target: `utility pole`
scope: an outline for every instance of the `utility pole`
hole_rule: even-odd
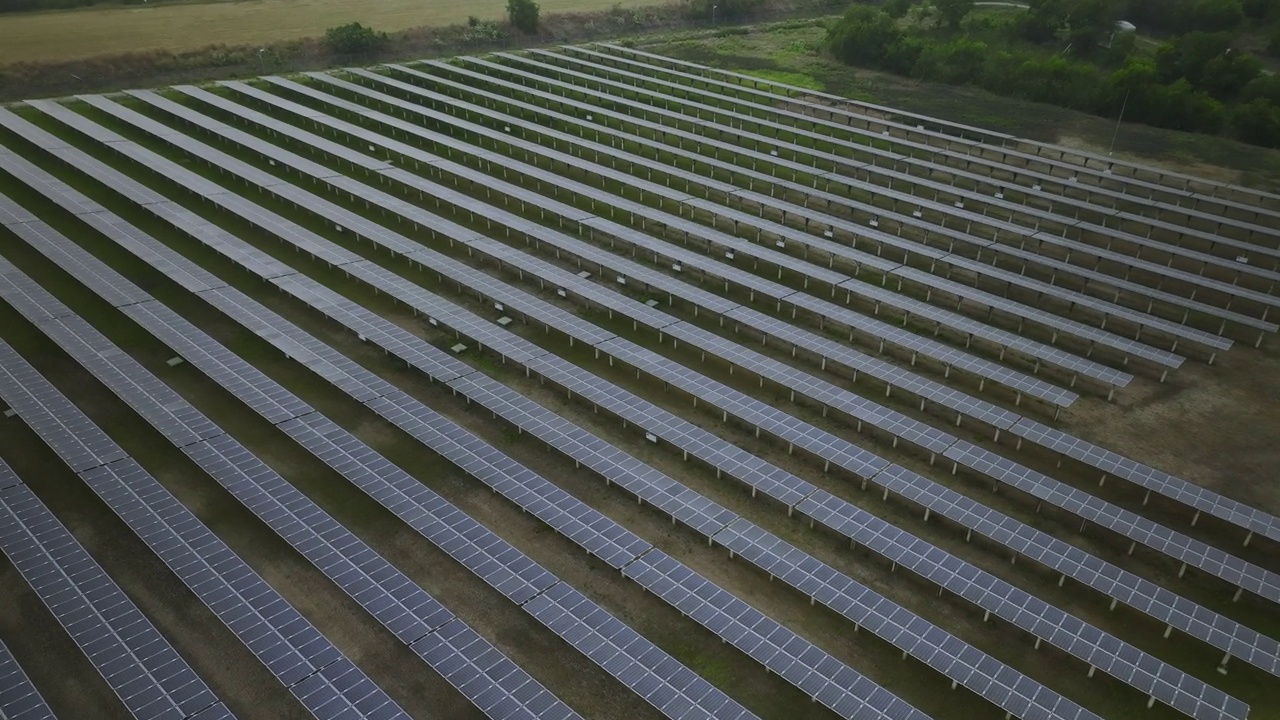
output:
[[[719,5],[713,4],[711,8],[712,12],[711,15],[711,19],[713,26],[716,24],[716,12]]]
[[[1126,94],[1124,99],[1122,105],[1108,153],[1108,157],[1112,156],[1125,110],[1127,107],[1127,101],[1132,88],[1126,90]]]

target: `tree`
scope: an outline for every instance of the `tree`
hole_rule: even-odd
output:
[[[1156,65],[1161,82],[1170,83],[1185,77],[1192,85],[1198,85],[1205,69],[1211,60],[1226,53],[1230,48],[1231,37],[1225,33],[1194,32],[1179,36],[1159,47],[1156,53]]]
[[[1261,61],[1251,54],[1243,52],[1229,52],[1212,59],[1205,65],[1198,87],[1204,90],[1214,97],[1223,100],[1235,99],[1247,85],[1261,74],[1263,69]]]
[[[1244,20],[1244,13],[1241,0],[1195,0],[1188,9],[1185,25],[1188,29],[1209,32],[1233,30],[1239,26]]]
[[[507,7],[507,12],[510,23],[521,32],[531,35],[537,33],[539,24],[540,6],[535,0],[508,0]]]
[[[330,28],[326,31],[325,37],[326,43],[334,53],[344,55],[365,54],[377,49],[387,38],[386,33],[380,33],[357,22]]]
[[[881,66],[893,47],[902,41],[902,32],[888,15],[868,6],[854,5],[833,25],[828,29],[824,44],[829,52],[845,64]]]
[[[1260,98],[1238,106],[1232,115],[1232,130],[1239,139],[1249,143],[1271,147],[1280,147],[1280,107],[1265,99]]]
[[[944,22],[952,29],[959,29],[961,22],[974,8],[975,0],[935,0],[940,22]]]
[[[1057,13],[1052,3],[1045,2],[1040,4],[1040,9],[1034,3],[1028,12],[1024,14],[1015,22],[1019,36],[1031,42],[1041,44],[1054,40],[1058,30],[1063,24],[1064,16]]]
[[[1246,17],[1253,20],[1267,20],[1275,16],[1280,10],[1280,0],[1243,0],[1242,5],[1242,9]]]
[[[1069,38],[1075,52],[1079,54],[1089,54],[1100,44],[1107,40],[1115,31],[1116,22],[1120,19],[1120,6],[1111,0],[1077,0],[1070,8],[1068,18],[1070,29]]]
[[[1246,103],[1259,98],[1270,100],[1275,105],[1280,106],[1280,75],[1272,73],[1267,73],[1256,78],[1245,87],[1241,94],[1242,101]]]
[[[1272,57],[1280,57],[1280,27],[1278,27],[1270,36],[1267,48],[1267,54]]]
[[[890,17],[894,19],[899,19],[907,15],[912,5],[912,0],[887,0],[883,6],[884,12]]]

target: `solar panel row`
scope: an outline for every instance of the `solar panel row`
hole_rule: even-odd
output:
[[[455,449],[450,458],[516,501],[568,537],[614,566],[620,568],[650,546],[639,539],[540,478],[524,472],[518,475],[524,478],[523,487],[502,489],[492,476],[491,467],[507,461],[492,458],[492,449],[477,446],[473,436],[462,440],[473,447],[463,450]],[[416,414],[417,420],[429,423],[433,420],[419,410]],[[531,505],[528,498],[532,495],[538,498],[537,504]]]
[[[1092,155],[1082,150],[1025,140],[993,131],[828,94],[810,88],[800,88],[753,76],[731,72],[604,42],[595,45],[619,56],[643,58],[652,69],[673,68],[714,84],[715,87],[724,87],[710,78],[719,77],[734,81],[729,87],[758,89],[762,87],[772,88],[773,92],[761,93],[773,101],[787,100],[811,112],[832,111],[848,122],[859,121],[883,133],[891,129],[896,136],[920,137],[943,146],[955,145],[974,154],[989,152],[1008,164],[1028,166],[1039,163],[1051,171],[1068,177],[1074,176],[1100,184],[1113,184],[1123,189],[1135,188],[1134,195],[1151,198],[1161,195],[1180,205],[1184,201],[1196,208],[1201,202],[1226,209],[1250,209],[1246,217],[1257,217],[1260,212],[1275,216],[1280,196],[1112,158]],[[1007,163],[1007,159],[1014,158],[1019,162]],[[898,122],[897,117],[909,122]]]
[[[311,561],[411,649],[424,639],[434,665],[449,667],[452,680],[493,717],[570,718],[577,715],[460,622],[451,613],[229,436],[223,434],[191,446],[184,428],[153,420],[153,424],[202,468]],[[217,362],[211,377],[222,378],[230,363],[239,369],[250,367],[214,340],[153,299],[123,309],[142,325],[204,367],[203,358],[216,355],[234,360]],[[199,416],[199,412],[136,363],[114,350],[116,374],[97,376],[135,408],[148,402],[186,416]],[[281,397],[300,412],[280,416],[278,403],[269,406],[263,416],[282,422],[313,411],[310,407],[255,370],[226,387],[233,392],[246,387],[249,404],[260,398]],[[56,337],[60,344],[92,371],[109,342],[81,321],[71,331],[76,335]],[[133,284],[61,238],[64,253],[122,288],[134,288]],[[468,633],[464,656],[445,639],[426,637],[451,623],[450,637]],[[485,666],[475,677],[461,678],[461,668]],[[61,304],[48,295],[40,298],[44,307],[57,307]],[[172,269],[179,264],[172,261],[155,264],[158,269]],[[138,245],[145,245],[141,237],[134,236]],[[137,385],[145,388],[140,399]],[[154,253],[155,241],[147,238]]]
[[[124,704],[132,716],[141,720],[191,717],[203,709],[222,703],[194,671],[27,486],[18,481],[0,490],[0,548]],[[6,344],[0,343],[0,387],[7,387],[14,379],[12,372],[24,377],[21,358]]]
[[[1227,637],[1220,634],[1206,633],[1200,632],[1200,635],[1207,635],[1215,640],[1220,644],[1225,645],[1229,647],[1233,645],[1238,645],[1238,643],[1233,642]],[[1194,632],[1202,630],[1193,623],[1183,623]],[[1251,650],[1248,654],[1252,656],[1258,654]],[[704,342],[705,343],[699,343],[704,345],[709,344]]]
[[[1154,328],[1188,342],[1195,342],[1212,350],[1229,348],[1230,342],[1215,335],[1090,296],[1069,288],[1022,278],[1018,273],[996,268],[994,274],[1009,281],[1011,288],[1049,293],[1071,302],[1085,303],[1109,316],[1122,318],[1142,328]],[[790,167],[794,181],[802,174],[824,182],[829,187],[831,183],[846,185],[856,192],[864,190],[857,182],[838,173],[819,170],[810,165],[790,161],[735,144],[740,138],[737,133],[726,141],[686,132],[676,127],[661,124],[661,137],[671,137],[686,142],[700,152],[703,145],[718,153],[724,151],[731,157],[742,156],[767,166]],[[598,106],[569,99],[437,61],[426,61],[422,65],[459,75],[467,84],[452,83],[464,93],[480,93],[475,85],[491,85],[531,98],[543,98],[548,105],[572,107],[582,113],[613,117],[626,124],[639,126],[646,121],[631,114],[613,113]],[[948,253],[876,230],[864,229],[859,238],[873,239],[880,247],[894,248],[908,258],[923,255],[921,262],[932,265],[939,262],[961,266],[972,262],[981,268],[992,267],[967,257]],[[916,210],[928,203],[949,213],[951,206],[877,185],[873,191],[877,198],[899,197],[911,207],[897,209],[895,219],[909,225],[916,223],[907,212]],[[682,117],[681,122],[690,122],[718,136],[725,128],[721,124]],[[510,72],[509,68],[473,58],[467,58],[469,64]],[[392,65],[395,70],[417,77],[424,74],[410,68]],[[866,209],[877,217],[884,217],[884,211],[868,205]],[[434,82],[446,82],[436,74],[424,77]],[[928,226],[932,232],[945,231],[942,227]],[[958,234],[947,231],[947,238]]]
[[[541,126],[522,126],[522,135],[533,133],[594,151],[597,162],[603,156],[616,163],[620,159],[642,167],[650,174],[658,172],[685,182],[690,193],[694,184],[724,192],[727,202],[736,197],[747,198],[761,207],[774,207],[785,213],[807,210],[771,196],[741,189],[706,176],[585,139],[587,132],[622,137],[614,130],[502,96],[492,96],[523,110],[539,113],[568,126],[581,126],[584,138]],[[1110,379],[1112,369],[1092,363],[1077,365],[1079,358],[952,312],[887,291],[869,283],[849,281],[848,290],[877,304],[883,303],[991,341],[1003,348],[1016,348],[1031,356],[1085,373],[1093,372]],[[1129,356],[1140,357],[1165,366],[1178,367],[1181,358],[1123,337],[970,288],[966,289],[964,297],[992,306],[1005,307],[1021,319],[1030,317],[1050,328],[1055,343],[1059,331],[1085,339],[1091,352],[1095,346],[1112,347]],[[824,200],[829,207],[846,199],[816,189],[702,155],[697,155],[639,136],[627,136],[627,142],[656,154],[670,153],[684,158],[694,166],[707,166],[730,177],[745,177],[752,188],[757,180],[772,191],[780,187],[807,198]],[[282,78],[269,78],[276,85],[338,107],[348,109],[407,134],[416,134],[420,127],[380,114]],[[271,106],[289,110],[313,121],[318,126],[338,127],[347,124],[320,116],[314,111],[235,81],[222,84]],[[415,86],[414,94],[424,101],[456,109],[463,108],[473,116],[508,125],[514,118],[484,107],[441,96]],[[812,247],[861,265],[866,264],[886,272],[903,272],[909,268],[878,260],[876,256],[835,243],[813,242]],[[1123,385],[1123,374],[1112,381]],[[831,217],[833,226],[844,221]]]
[[[694,76],[579,47],[566,47],[559,53],[536,49],[527,52],[550,61],[559,59],[561,67],[586,67],[597,74],[603,69],[619,71],[622,77],[631,79],[638,75],[655,87],[681,93],[682,97],[697,96],[721,107],[744,108],[748,111],[764,112],[788,125],[819,131],[825,135],[850,139],[860,145],[884,143],[884,134],[873,134],[785,106],[777,113],[778,104],[761,103],[707,89],[699,89],[689,83]],[[1012,171],[1025,180],[1019,183],[1027,202],[1057,195],[1072,199],[1084,192],[1084,202],[1067,206],[1082,209],[1095,207],[1112,209],[1116,213],[1105,217],[1133,217],[1143,221],[1166,217],[1181,218],[1183,223],[1209,225],[1206,229],[1229,236],[1262,239],[1275,233],[1273,229],[1219,215],[1212,215],[1172,203],[1156,200],[1136,205],[1137,213],[1124,212],[1125,208],[1135,207],[1127,193],[1113,191],[1101,186],[1087,186],[1078,182],[1082,173],[1077,170],[1067,179],[1021,167]],[[972,155],[961,155],[954,158],[963,161],[945,164],[960,173],[975,171],[988,178],[1009,173],[1011,167],[1006,163],[989,162]],[[913,158],[921,158],[937,163],[953,158],[933,145],[898,138],[889,140],[895,151],[900,149]],[[657,79],[666,75],[674,75],[683,82],[673,82]],[[733,87],[723,83],[718,89]]]
[[[1275,331],[1275,324],[1255,321],[1256,312],[1260,311],[1265,320],[1266,309],[1280,302],[1280,298],[1252,291],[1231,283],[1222,283],[1189,273],[1180,279],[1201,290],[1208,289],[1210,295],[1219,298],[1216,305],[1194,300],[1197,288],[1193,288],[1188,300],[1185,292],[1180,295],[1151,289],[1141,284],[1127,282],[1129,268],[1134,264],[1141,265],[1143,261],[1131,260],[1129,265],[1122,264],[1124,280],[1114,279],[1114,273],[1108,274],[1060,262],[1052,262],[1035,253],[1023,253],[996,240],[982,241],[963,233],[951,233],[952,243],[947,252],[955,251],[955,241],[977,254],[980,261],[983,249],[1005,255],[1016,255],[1022,263],[1047,265],[1054,270],[1050,282],[1056,282],[1056,273],[1061,272],[1095,278],[1113,278],[1110,282],[1140,296],[1144,294],[1153,298],[1194,309],[1255,327],[1261,324],[1266,331]],[[723,135],[725,123],[719,119],[727,116],[728,123],[742,125],[755,122],[760,130],[773,129],[776,135],[770,142],[777,142],[776,132],[782,126],[771,121],[756,119],[749,115],[717,110],[706,105],[681,100],[677,106],[678,112],[663,110],[652,105],[633,102],[620,98],[617,94],[607,95],[592,88],[599,84],[649,94],[659,103],[666,104],[673,102],[669,96],[636,89],[632,86],[601,79],[597,76],[558,69],[557,74],[567,74],[591,80],[585,87],[581,84],[567,86],[632,107],[637,113],[652,112],[673,119],[678,123],[686,121],[690,112],[705,120],[704,129]],[[1052,211],[1040,211],[1009,203],[999,198],[993,199],[952,186],[950,194],[942,185],[927,180],[929,173],[907,175],[886,171],[890,186],[894,180],[910,183],[911,191],[933,189],[935,204],[939,193],[956,195],[955,204],[980,203],[985,216],[993,206],[1004,206],[1010,210],[1008,220],[1012,221],[1022,214],[1034,215],[1030,222],[1037,228],[1061,218]],[[808,147],[788,144],[790,153],[817,157],[834,163],[834,168],[838,171],[848,163],[840,157]],[[499,68],[515,75],[525,83],[537,81],[560,86],[565,84],[537,75],[531,75],[520,70],[483,61],[474,61],[492,69]],[[1257,309],[1252,316],[1221,309],[1224,302],[1228,308],[1242,297]],[[544,68],[551,67],[517,56],[499,53],[499,57],[524,64],[538,65]],[[1155,278],[1162,283],[1172,276],[1165,267],[1157,264]],[[885,154],[896,169],[900,160],[908,166],[915,162],[893,154]],[[795,134],[809,137],[812,142],[823,136],[792,128]],[[872,167],[863,166],[864,175],[882,172],[875,165],[873,156]],[[1018,232],[1022,237],[1022,244],[1035,230]],[[858,145],[863,151],[875,154],[884,152]],[[735,130],[733,135],[739,140],[750,135]],[[996,186],[989,191],[1000,194],[1001,188]],[[636,75],[637,83],[650,81]],[[927,168],[937,171],[937,166],[926,164]],[[1071,217],[1069,222],[1074,224],[1078,217]],[[980,181],[975,175],[967,180]],[[1114,211],[1105,211],[1104,218]],[[1071,208],[1078,214],[1080,207]],[[1012,208],[1023,208],[1019,212]],[[1002,236],[1010,237],[1007,232]],[[1123,260],[1125,256],[1116,256]],[[1070,241],[1055,241],[1065,243]]]
[[[408,717],[381,691],[365,682],[342,689],[331,687],[330,681],[318,673],[344,656],[274,590],[138,464],[128,456],[78,472],[82,478],[199,598],[317,718],[344,717]],[[78,460],[84,446],[106,447],[112,451],[100,461],[124,453],[106,435],[22,358],[7,347],[0,393],[61,457]],[[330,689],[307,697],[300,693],[300,681],[320,677],[312,681]],[[75,428],[76,442],[68,443],[62,433],[47,431],[52,426],[61,431],[64,423]]]
[[[847,126],[807,115],[802,115],[784,107],[726,98],[722,95],[659,79],[651,72],[637,73],[615,67],[625,61],[618,61],[607,67],[582,58],[591,51],[581,49],[570,55],[534,50],[530,52],[542,58],[559,60],[559,65],[549,66],[555,74],[573,76],[591,87],[623,89],[634,95],[650,95],[664,105],[670,105],[673,93],[680,95],[679,110],[703,117],[727,116],[741,126],[752,125],[762,132],[768,130],[775,135],[787,128],[793,137],[803,137],[816,146],[825,138],[827,145],[852,152],[854,157],[868,158],[872,166],[886,165],[895,169],[902,167],[919,180],[941,176],[947,177],[954,191],[964,199],[981,199],[974,193],[966,193],[959,188],[975,187],[978,191],[1000,193],[1008,184],[994,181],[987,175],[970,172],[971,162],[964,169],[951,165],[939,165],[931,151],[924,160],[916,158],[909,149],[905,156],[895,151],[881,150],[859,137],[853,142],[833,136],[850,134]],[[1174,224],[1067,196],[1044,192],[1040,182],[1027,187],[1019,187],[1017,193],[1028,216],[1039,216],[1043,211],[1032,209],[1046,206],[1053,215],[1146,227],[1156,225],[1175,236],[1206,237],[1209,233],[1262,240],[1274,235],[1274,231],[1254,224],[1177,208],[1159,203],[1146,203],[1147,207],[1161,215],[1181,215],[1187,219]],[[499,53],[499,57],[512,61],[530,63],[526,58]],[[631,80],[630,84],[605,79],[602,74]],[[1191,224],[1205,225],[1205,220],[1211,220],[1203,230],[1193,229]],[[567,68],[585,68],[590,74],[575,71]],[[1001,197],[998,205],[1009,205]],[[883,137],[870,136],[882,143]]]
[[[280,426],[335,467],[436,544],[518,603],[524,603],[558,580],[516,550],[321,416],[313,414],[287,421]],[[625,626],[611,635],[622,646],[655,662],[657,669],[651,669],[634,659],[624,675],[615,663],[601,666],[630,685],[634,680],[659,689],[645,696],[671,717],[752,717],[746,710]],[[202,296],[225,309],[268,340],[279,343],[287,337],[289,346],[308,349],[300,360],[327,377],[337,371],[349,384],[362,375],[357,365],[229,288],[210,290]],[[490,693],[482,701],[491,703],[493,712],[502,712],[514,698],[529,695],[530,684],[519,685],[519,676],[509,674],[502,662],[494,665],[484,656],[473,661],[510,685],[512,695],[495,700]],[[432,635],[410,646],[426,658],[439,656],[445,638]],[[347,384],[354,397],[379,398],[386,392],[384,382],[379,381],[362,392]],[[393,408],[415,409],[421,406],[404,395]],[[465,682],[474,689],[476,681],[452,669],[452,681]],[[582,647],[585,653],[603,663],[605,659],[591,647]],[[570,626],[586,628],[584,619],[571,619]],[[547,698],[540,697],[529,701],[531,706],[545,704]],[[604,610],[591,604],[593,614],[607,616]],[[236,252],[235,256],[248,257],[248,253]]]

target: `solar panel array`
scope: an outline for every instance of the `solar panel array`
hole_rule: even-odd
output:
[[[982,650],[1013,637],[1120,680],[1126,697],[1202,720],[1246,719],[1250,707],[1182,653],[1157,651],[1136,626],[1088,610],[1088,601],[1126,605],[1210,654],[1223,678],[1233,657],[1271,680],[1280,673],[1280,642],[1250,626],[1212,588],[1261,607],[1280,602],[1280,577],[1251,539],[1280,540],[1277,517],[1060,430],[1058,413],[1084,396],[1114,400],[1116,394],[1280,329],[1267,315],[1280,304],[1280,200],[1248,191],[603,44],[155,91],[1,109],[0,179],[19,192],[0,196],[0,311],[23,316],[488,717],[579,718],[576,710],[523,668],[501,649],[511,638],[467,623],[343,525],[225,429],[44,288],[25,267],[54,267],[167,347],[264,420],[446,555],[659,713],[671,718],[755,718],[732,694],[636,631],[620,598],[570,584],[416,478],[201,328],[227,321],[319,379],[318,396],[336,390],[370,410],[409,454],[426,450],[597,559],[575,567],[632,581],[735,656],[840,717],[927,718],[912,702],[929,690],[886,690],[875,655],[813,628],[802,600],[834,612],[844,631],[867,629],[880,648],[927,665],[929,681],[961,686],[1007,718],[1093,718],[1130,700],[1092,697],[1042,663],[1020,669],[1014,649]],[[23,357],[0,339],[0,396],[316,717],[406,717],[402,709]],[[84,578],[122,594],[30,490],[0,461],[0,546],[136,717],[231,717],[171,646],[158,659],[188,683],[167,687],[123,634],[107,668],[75,633],[90,631],[51,598],[74,592],[101,632],[113,622]],[[575,484],[527,463],[526,452],[603,481],[600,498],[622,491],[679,529],[622,521],[613,506],[575,497]],[[52,716],[0,643],[0,714],[8,697]],[[699,570],[711,557],[680,539],[687,532],[752,567],[750,574]],[[1014,635],[988,635],[975,619],[953,635],[951,608],[1005,621]],[[295,312],[332,321],[342,340],[319,338],[285,318]],[[1193,600],[1171,589],[1190,567],[1215,580]],[[951,551],[949,536],[915,525],[936,516],[979,546]],[[509,453],[476,412],[529,439]],[[751,584],[767,576],[791,594],[757,604]],[[721,478],[749,487],[749,496],[722,503]],[[1245,550],[1217,548],[1227,525],[1242,531]],[[920,579],[941,599],[908,610]],[[1034,571],[996,571],[991,558],[1031,561]],[[220,318],[169,301],[177,292],[206,303]],[[1051,589],[1049,577],[1090,587],[1089,597]],[[885,584],[885,593],[841,570],[832,557]],[[1105,541],[1084,545],[1066,532],[1103,528]],[[1155,558],[1117,559],[1124,545],[1149,547]],[[848,552],[825,547],[817,527],[848,542]],[[808,523],[775,535],[783,511]],[[394,373],[394,366],[414,368],[434,390]],[[1144,494],[1141,510],[1106,484]],[[1167,524],[1181,512],[1191,518],[1187,532]],[[1017,490],[990,503],[983,488]],[[887,581],[901,567],[913,583]]]
[[[894,235],[871,228],[864,228],[851,238],[855,243],[859,240],[871,240],[878,256],[888,250],[902,257],[901,263],[909,263],[914,259],[929,266],[931,273],[938,268],[980,271],[979,277],[998,278],[1007,282],[1006,294],[1015,288],[1032,292],[1037,300],[1044,295],[1089,308],[1103,317],[1114,317],[1136,325],[1149,335],[1154,331],[1174,338],[1172,348],[1176,350],[1179,342],[1200,344],[1211,353],[1230,348],[1231,341],[1213,334],[1109,302],[968,258],[904,240]],[[441,69],[473,82],[452,84],[478,96],[484,92],[474,85],[498,87],[526,97],[545,98],[552,107],[569,106],[588,116],[612,116],[623,122],[647,129],[646,121],[631,114],[617,113],[596,105],[571,100],[497,78],[472,72],[463,67],[430,62],[423,65]],[[812,166],[785,160],[726,141],[686,132],[672,126],[654,125],[651,131],[678,139],[696,149],[706,145],[716,150],[750,157],[759,161],[791,170],[793,183],[800,174],[811,174]],[[925,200],[905,194],[901,200],[911,206],[896,218],[910,225],[915,211]],[[817,173],[814,178],[822,181],[829,191],[831,184],[848,184],[848,177],[835,173]],[[449,79],[434,75],[423,77],[417,69],[393,65],[393,69],[414,77],[430,78],[433,83],[449,83]],[[882,209],[864,204],[863,208],[874,221],[884,213]],[[875,189],[876,196],[894,197],[896,191],[882,186]],[[485,66],[494,64],[472,59],[470,63]],[[1002,311],[1017,305],[1002,301]],[[856,201],[845,199],[841,203],[857,207]],[[895,275],[899,273],[895,265],[890,267]],[[944,210],[950,206],[939,204]]]
[[[1129,479],[1157,492],[1181,499],[1204,494],[1203,488],[1198,488],[1188,492],[1189,484],[1164,473],[1141,466],[1137,462],[1129,461],[1122,464],[1114,459],[1119,456],[1078,438],[1071,438],[1077,447],[1089,447],[1089,452],[1076,452],[1075,456],[1090,465],[1121,478]],[[1220,518],[1238,522],[1245,515],[1252,516],[1243,527],[1253,533],[1267,527],[1266,532],[1277,533],[1274,515],[1269,521],[1257,515],[1257,511],[1227,498],[1211,501],[1205,498],[1193,505],[1194,509],[1211,512]],[[1024,428],[1043,425],[1028,419],[1015,424],[1015,433],[1022,437],[1033,440],[1039,437]],[[947,404],[953,397],[964,395],[942,387],[931,400]],[[696,296],[697,291],[678,284],[668,284],[668,287],[681,287],[680,296]],[[968,405],[991,409],[991,405],[981,401],[971,401]],[[613,266],[626,265],[626,260],[612,259]],[[1057,442],[1050,446],[1065,447],[1066,442]],[[666,283],[679,283],[667,278]],[[657,246],[651,240],[648,246]],[[630,233],[637,237],[641,233]]]
[[[567,717],[573,714],[508,661],[497,658],[473,632],[451,620],[429,635],[410,643],[410,647],[430,662],[442,664],[441,671],[452,682],[458,683],[487,712],[496,717],[523,717],[536,708],[537,717]],[[528,602],[530,596],[511,587],[508,579],[513,571],[519,576],[550,577],[546,572],[473,522],[441,538],[440,521],[424,514],[425,508],[450,511],[456,524],[466,518],[435,495],[433,501],[409,510],[387,498],[385,490],[373,494],[390,507],[395,507],[423,531],[463,563],[485,575],[485,579],[520,603]],[[316,412],[308,415],[283,422],[280,427],[344,475],[363,486],[386,475],[389,463]],[[706,708],[713,708],[715,717],[750,717],[745,710],[701,680],[692,681],[686,668],[682,679],[653,672],[619,674],[617,668],[605,666],[626,683],[638,682],[647,690],[646,699],[662,703],[657,707],[673,717],[701,716]],[[649,659],[665,656],[651,645],[632,632],[614,635],[626,640],[625,646]],[[174,317],[153,301],[123,309],[137,320],[159,315]],[[399,491],[414,496],[434,496],[401,470]],[[495,698],[495,688],[487,688],[466,668],[477,668],[502,685],[496,689],[505,694]],[[459,645],[473,653],[467,656],[449,658],[449,649]],[[168,334],[168,339],[187,339],[200,334],[191,327],[179,335]],[[172,254],[159,267],[190,265]],[[154,244],[142,255],[153,259],[161,255]],[[322,295],[322,287],[299,282],[300,286]],[[670,681],[680,679],[680,693],[670,693]],[[409,409],[420,407],[405,396],[399,400]],[[313,339],[298,344],[322,351]],[[530,587],[535,594],[547,589],[539,582]],[[293,336],[303,335],[295,327],[284,331]],[[235,292],[225,288],[210,292],[223,295]],[[272,315],[258,305],[249,311]],[[296,508],[304,502],[296,498],[289,504]],[[279,519],[294,528],[297,520]],[[474,545],[455,542],[467,537]],[[389,626],[398,624],[399,616],[388,622]],[[341,529],[330,528],[328,535],[339,533]],[[478,548],[488,548],[490,552],[476,553]],[[245,305],[255,305],[244,297]],[[654,698],[653,690],[662,691]]]
[[[305,619],[169,493],[9,346],[4,344],[4,374],[0,395],[164,562],[216,614],[316,718],[351,716],[408,717]],[[106,451],[86,459],[85,448],[100,447]],[[137,682],[139,674],[132,671],[124,682]],[[158,701],[154,694],[145,697],[147,705]],[[17,524],[30,528],[26,521]]]
[[[502,352],[504,357],[510,356],[519,361],[520,357],[528,355],[522,347],[517,347],[515,351],[508,346],[497,347],[498,352]],[[419,306],[417,309],[440,317],[439,306]],[[392,284],[382,283],[378,286],[385,291],[397,296],[397,288]],[[352,265],[352,270],[353,274],[360,275],[365,274],[371,271],[363,266],[357,270]],[[1150,688],[1156,686],[1142,680],[1135,680],[1135,683],[1145,688]],[[996,610],[1002,614],[1006,612],[1000,603],[995,603]],[[320,204],[316,200],[312,200],[306,204],[311,207]],[[485,340],[485,345],[494,346],[494,341],[490,337],[489,340]],[[1194,696],[1197,692],[1192,689],[1192,691],[1185,691],[1188,697]],[[590,548],[595,552],[599,552],[598,542],[595,547]],[[472,319],[466,322],[474,325],[476,320]],[[276,159],[283,159],[283,155],[277,154]],[[568,531],[571,535],[577,531],[571,529]],[[388,275],[384,273],[373,273],[376,275]],[[404,297],[402,292],[399,296],[403,301]],[[211,156],[207,151],[205,156]]]
[[[506,489],[501,491],[520,503],[569,538],[615,567],[622,568],[651,547],[615,524],[608,523],[605,518],[540,478],[528,477],[521,489],[523,493],[536,495],[549,505],[529,506],[523,495]],[[446,455],[499,489],[488,469],[476,463],[476,458],[482,458],[481,462],[492,466],[491,451],[473,447],[466,450],[455,450],[453,455]],[[416,417],[427,418],[431,416],[422,414],[426,409],[420,409]],[[830,658],[823,652],[819,658]],[[823,703],[831,698],[823,696]]]
[[[383,286],[384,290],[388,290],[387,286]],[[314,205],[314,202],[312,202],[312,205]]]
[[[0,548],[124,704],[133,718],[190,717],[221,702],[204,682],[38,498],[6,465],[0,499]],[[10,391],[16,383],[29,383],[39,377],[10,346],[0,341],[0,388],[6,401],[21,413],[27,412],[63,458],[83,459],[83,447],[70,442],[59,420],[71,416],[59,414],[41,419],[30,407],[70,408],[70,402],[50,387],[36,385],[27,399]]]

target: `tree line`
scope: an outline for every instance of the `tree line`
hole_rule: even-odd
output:
[[[1257,145],[1280,148],[1280,78],[1264,70],[1262,59],[1238,47],[1243,27],[1280,26],[1280,0],[1031,0],[1025,12],[970,19],[974,0],[937,0],[917,6],[909,0],[889,0],[879,7],[855,5],[827,30],[825,49],[844,63],[874,68],[917,79],[978,86],[995,93],[1113,117],[1123,110],[1126,119],[1166,128],[1232,136]],[[1140,46],[1134,33],[1121,30],[1116,22],[1123,19],[1165,39],[1157,44]],[[1280,57],[1280,35],[1273,34],[1267,51]]]

